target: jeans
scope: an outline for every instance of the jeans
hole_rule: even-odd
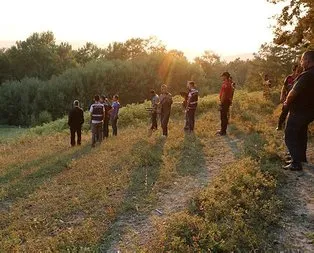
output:
[[[197,111],[193,109],[189,109],[186,113],[187,113],[187,123],[188,129],[186,130],[193,131],[194,131],[195,119],[195,111]]]
[[[117,136],[117,130],[118,132],[117,125],[118,118],[117,117],[112,119],[111,120],[112,128],[113,132],[113,136]]]
[[[77,144],[80,145],[81,143],[81,126],[77,126],[75,127],[70,127],[71,139],[71,146],[75,146],[76,142],[75,141],[75,136],[77,133]]]
[[[152,126],[151,127],[152,130],[157,130],[157,112],[152,112],[151,118],[152,122]]]
[[[109,135],[109,122],[110,118],[106,116],[105,116],[104,120],[103,129],[103,138],[107,138]]]
[[[100,123],[92,123],[92,145],[94,146],[97,140],[100,142],[101,142],[103,138],[102,135],[102,128],[103,124],[102,122]]]
[[[308,136],[307,137],[308,131],[308,126],[314,119],[314,113],[310,112],[291,112],[289,114],[285,131],[285,142],[286,144],[292,159],[292,164],[297,166],[301,164],[301,162],[305,162],[307,161],[306,157],[306,153]]]
[[[161,112],[160,118],[161,116],[161,124],[163,135],[166,136],[168,135],[168,124],[170,116],[170,109],[169,111],[165,111]]]
[[[228,123],[228,114],[230,105],[228,104],[221,104],[220,112],[221,124],[221,128],[220,132],[224,134],[226,134],[227,127]]]

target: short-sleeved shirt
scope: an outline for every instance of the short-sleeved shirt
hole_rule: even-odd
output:
[[[313,112],[314,114],[314,67],[311,68],[303,72],[297,79],[292,89],[296,94],[295,98],[290,105],[290,110],[293,112]]]
[[[220,100],[221,100],[223,95],[224,95],[225,99],[225,101],[221,101],[222,104],[223,103],[231,104],[233,96],[233,88],[231,82],[227,80],[228,81],[224,81],[221,88],[220,93]]]
[[[116,119],[118,116],[119,111],[120,107],[120,103],[118,101],[114,101],[112,104],[112,106],[111,119]]]
[[[156,110],[158,106],[159,101],[159,97],[156,93],[151,99],[151,102],[153,110]]]

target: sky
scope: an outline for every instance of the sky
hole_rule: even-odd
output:
[[[275,22],[270,17],[280,13],[281,7],[270,4],[265,0],[87,0],[1,0],[0,31],[0,41],[11,41],[24,40],[34,32],[52,31],[58,41],[66,41],[71,44],[76,43],[92,42],[100,46],[105,46],[112,41],[124,41],[133,37],[147,38],[151,36],[155,36],[166,44],[168,49],[177,49],[182,51],[190,58],[200,55],[206,50],[214,51],[223,57],[232,55],[249,54],[257,51],[262,43],[271,41],[273,37],[271,26]]]

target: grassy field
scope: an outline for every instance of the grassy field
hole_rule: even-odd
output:
[[[218,149],[216,142],[221,141],[221,137],[215,137],[215,132],[219,126],[219,117],[217,109],[217,96],[211,96],[201,99],[195,135],[183,135],[183,116],[178,105],[174,110],[167,139],[161,138],[159,132],[148,138],[147,133],[148,120],[144,105],[132,105],[121,110],[120,122],[121,130],[116,138],[110,138],[94,149],[90,148],[90,132],[84,132],[82,146],[69,148],[69,136],[65,123],[65,119],[33,129],[23,135],[17,130],[5,130],[6,134],[1,130],[0,138],[4,139],[15,136],[21,136],[9,142],[0,142],[0,252],[94,252],[107,250],[117,235],[113,225],[120,217],[137,214],[149,214],[156,206],[159,194],[173,186],[173,182],[180,178],[192,177],[207,169],[207,163],[218,154],[232,148],[233,140],[239,140],[239,150],[235,152],[236,160],[224,167],[214,181],[191,200],[190,210],[176,214],[171,218],[168,224],[157,224],[155,240],[148,244],[139,246],[140,252],[205,252],[209,251],[218,252],[266,250],[271,248],[274,235],[271,230],[276,227],[277,218],[280,212],[281,201],[277,191],[282,175],[279,169],[279,154],[284,152],[281,135],[273,131],[279,110],[272,101],[265,101],[260,93],[252,93],[238,92],[232,108],[229,139],[224,139],[224,145]]]
[[[27,130],[28,129],[14,127],[10,127],[5,125],[0,125],[0,143],[6,141],[14,139],[19,136],[26,132]]]

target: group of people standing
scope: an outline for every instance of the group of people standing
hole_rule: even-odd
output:
[[[112,103],[110,103],[109,99],[104,95],[101,96],[97,95],[94,98],[94,103],[90,107],[89,111],[91,116],[92,146],[95,147],[97,141],[101,143],[104,138],[108,138],[109,134],[109,125],[111,122],[112,128],[112,135],[116,136],[118,132],[117,124],[119,111],[120,108],[119,97],[118,95],[114,95],[112,99]],[[75,100],[73,103],[73,109],[69,112],[68,121],[68,125],[70,126],[71,138],[71,146],[81,145],[81,135],[82,125],[84,122],[84,114],[82,108],[79,107],[79,101]],[[77,135],[77,143],[75,140],[75,135]]]
[[[308,135],[308,126],[314,119],[314,51],[306,51],[302,56],[301,60],[299,65],[294,66],[292,74],[287,77],[282,88],[280,99],[283,105],[281,114],[279,118],[277,130],[282,130],[286,120],[285,131],[285,141],[288,151],[286,157],[286,164],[283,168],[295,171],[302,170],[302,163],[307,163],[307,159],[306,155]],[[97,141],[101,142],[105,138],[109,137],[109,122],[111,122],[113,132],[112,133],[113,137],[117,135],[117,124],[120,105],[118,95],[114,95],[111,104],[107,97],[95,95],[94,102],[90,107],[92,136],[92,145],[94,148]],[[162,130],[162,136],[167,138],[168,132],[168,124],[171,112],[171,108],[173,103],[172,95],[168,91],[167,85],[163,84],[159,97],[154,90],[151,90],[151,126],[149,130],[149,135],[158,129],[158,115],[160,118],[160,123]],[[221,76],[223,81],[219,96],[220,102],[220,108],[221,128],[216,134],[221,136],[226,135],[229,117],[229,110],[232,103],[235,86],[229,73],[225,71]],[[188,81],[187,86],[188,92],[182,92],[180,96],[184,97],[183,108],[185,112],[185,123],[184,130],[189,133],[193,133],[195,124],[195,114],[198,103],[199,92],[196,88],[194,81]],[[71,132],[71,146],[75,145],[75,135],[77,132],[77,144],[81,145],[81,128],[84,121],[84,116],[83,111],[79,106],[79,101],[75,100],[73,104],[74,108],[70,111],[68,121]],[[265,78],[265,85],[269,87],[270,81],[267,75]]]

